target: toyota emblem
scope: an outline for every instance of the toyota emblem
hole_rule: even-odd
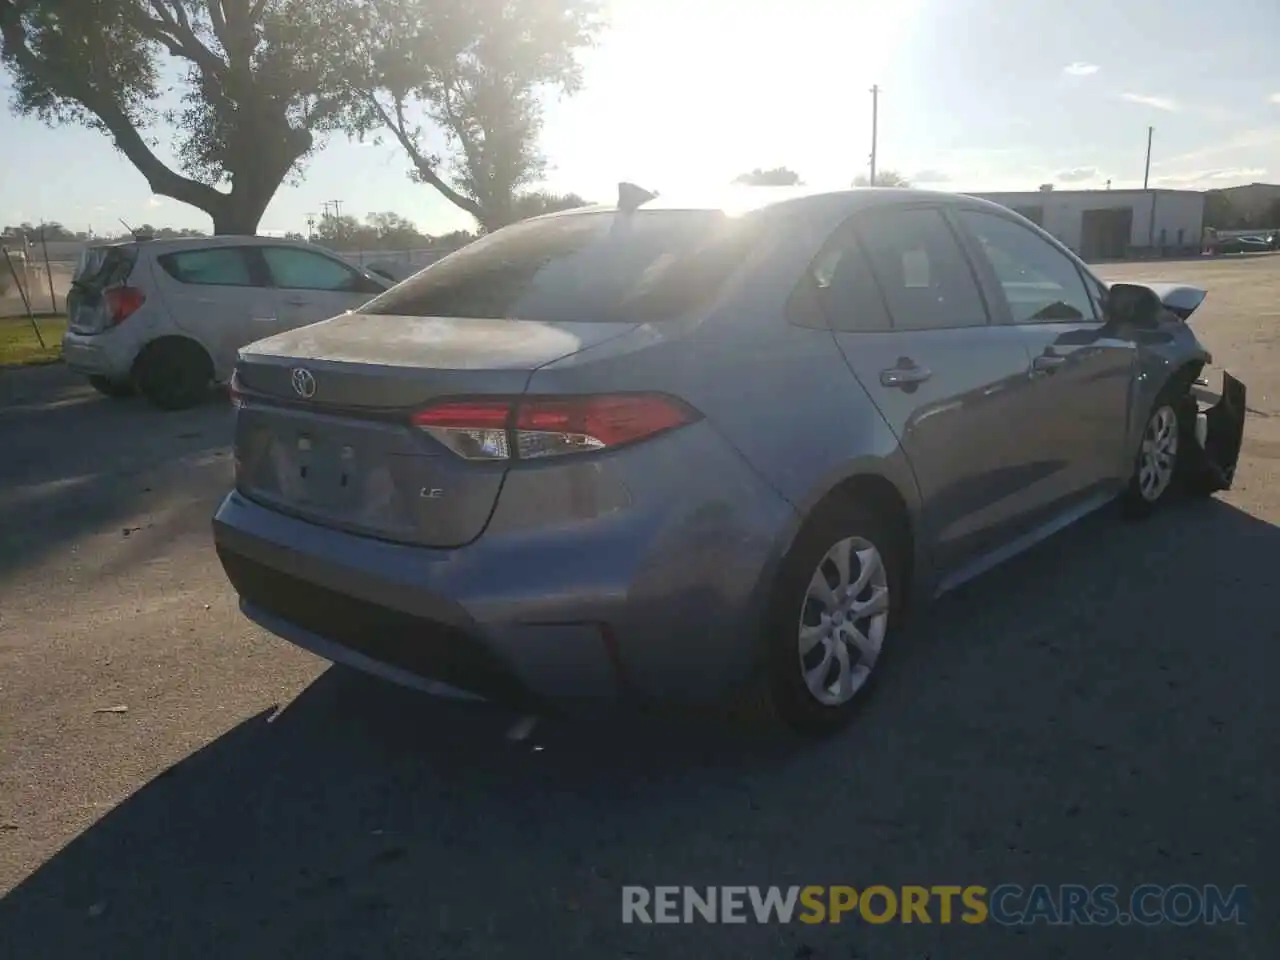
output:
[[[305,400],[313,397],[316,391],[316,382],[314,376],[309,370],[300,367],[292,370],[291,377],[292,386],[296,393]]]

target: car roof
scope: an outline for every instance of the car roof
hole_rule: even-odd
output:
[[[801,187],[746,186],[733,185],[720,189],[666,193],[655,196],[638,207],[639,211],[721,211],[733,215],[769,210],[787,210],[802,215],[841,219],[860,209],[912,204],[931,203],[989,209],[1007,214],[1007,209],[990,201],[964,194],[911,188],[859,187],[837,190]],[[614,203],[592,205],[546,214],[547,218],[617,211],[620,207]]]
[[[177,238],[133,239],[111,241],[89,245],[89,249],[135,246],[160,252],[167,252],[195,247],[204,248],[235,245],[236,246],[282,245],[312,248],[320,246],[311,242],[268,236],[242,235],[216,235]]]

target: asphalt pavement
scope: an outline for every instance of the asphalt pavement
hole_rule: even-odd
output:
[[[210,545],[208,519],[230,481],[230,412],[224,402],[177,415],[98,397],[59,367],[0,372],[0,893],[0,958],[96,957],[785,958],[1248,958],[1280,956],[1277,680],[1280,669],[1280,258],[1108,267],[1104,274],[1203,283],[1212,294],[1194,321],[1222,366],[1246,380],[1251,411],[1235,490],[1131,525],[1107,510],[939,602],[905,634],[858,723],[827,743],[797,744],[699,715],[542,721],[524,741],[507,738],[515,716],[399,690],[317,661],[241,619]],[[1248,884],[1253,905],[1246,925],[1003,928],[995,924],[625,925],[620,921],[623,885],[1000,884]]]

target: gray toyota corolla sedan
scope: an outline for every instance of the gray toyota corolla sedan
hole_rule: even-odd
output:
[[[1225,374],[1218,400],[1197,401],[1197,381],[1209,357],[1186,322],[1206,294],[1189,286],[1105,284],[1055,239],[1005,208],[963,196],[886,188],[824,193],[747,188],[690,204],[623,186],[617,202],[528,220],[485,236],[352,312],[244,348],[236,370],[235,486],[213,519],[217,551],[249,619],[318,654],[421,689],[530,704],[587,699],[743,698],[809,733],[835,729],[859,703],[910,602],[928,601],[1118,497],[1132,514],[1148,513],[1177,491],[1204,494],[1230,486],[1244,430],[1244,386]]]

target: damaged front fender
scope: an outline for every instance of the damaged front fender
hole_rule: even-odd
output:
[[[1222,390],[1218,401],[1201,414],[1197,407],[1197,418],[1204,417],[1204,428],[1193,431],[1193,442],[1188,446],[1191,456],[1187,465],[1187,481],[1200,492],[1209,493],[1231,489],[1242,445],[1246,410],[1246,386],[1224,371],[1222,379]]]

